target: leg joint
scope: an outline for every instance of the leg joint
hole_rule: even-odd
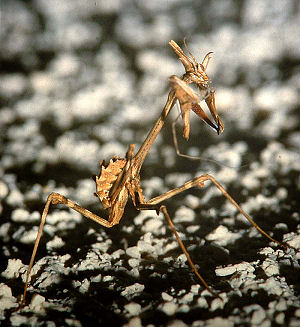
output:
[[[59,203],[63,204],[67,204],[68,201],[67,198],[66,198],[60,194],[55,192],[53,192],[49,195],[48,199],[50,199],[53,204],[57,204]]]
[[[158,211],[165,212],[167,209],[166,205],[163,204],[159,206],[159,210],[156,211]]]
[[[207,174],[203,174],[205,175],[202,175],[194,179],[195,180],[196,180],[198,185],[196,186],[200,187],[204,187],[204,185],[205,181],[210,180],[210,181],[214,181],[214,179],[211,175]]]

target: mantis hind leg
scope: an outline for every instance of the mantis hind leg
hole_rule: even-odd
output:
[[[193,187],[204,187],[204,182],[210,180],[220,191],[237,209],[241,213],[257,230],[271,241],[278,244],[280,246],[286,248],[292,248],[287,244],[279,241],[273,238],[266,232],[254,222],[254,221],[237,203],[222,186],[222,185],[217,182],[214,177],[208,174],[206,174],[195,178],[187,182],[182,185],[156,197],[148,201],[147,204],[157,204],[182,192]]]
[[[173,223],[165,205],[155,204],[148,204],[147,202],[137,206],[137,209],[142,210],[156,210],[157,213],[162,212],[175,236],[178,243],[183,253],[184,253],[191,268],[197,277],[198,277],[202,284],[212,295],[221,299],[218,294],[213,291],[208,285],[195,266],[190,256],[179,235]]]
[[[43,211],[41,220],[31,257],[27,272],[22,301],[21,301],[20,305],[20,309],[24,306],[26,299],[26,295],[28,287],[30,274],[33,266],[34,261],[37,251],[40,240],[43,232],[43,228],[45,224],[46,219],[51,204],[63,204],[76,211],[80,213],[84,216],[96,222],[105,227],[109,228],[113,226],[113,222],[111,222],[105,219],[100,217],[70,200],[58,193],[51,193],[48,197]]]

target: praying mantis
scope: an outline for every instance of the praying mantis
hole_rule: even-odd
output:
[[[210,51],[204,58],[202,62],[198,63],[190,51],[186,54],[175,41],[171,40],[169,44],[184,66],[185,72],[181,78],[174,75],[169,78],[171,88],[165,105],[160,115],[136,154],[134,144],[129,145],[125,158],[113,157],[107,165],[104,160],[100,162],[101,173],[95,177],[96,190],[94,194],[100,199],[102,206],[108,213],[108,219],[102,218],[55,191],[48,196],[42,215],[30,262],[28,267],[21,306],[25,304],[30,275],[41,237],[48,212],[51,204],[62,204],[78,212],[88,218],[107,228],[111,228],[119,223],[123,216],[125,207],[130,197],[137,210],[156,210],[157,214],[162,213],[166,219],[173,233],[191,268],[203,285],[212,295],[219,297],[217,293],[208,285],[196,268],[173,223],[164,201],[191,188],[203,188],[206,181],[212,182],[219,190],[256,229],[271,241],[285,247],[286,245],[274,239],[257,225],[249,216],[234,200],[220,184],[210,174],[205,174],[188,181],[182,185],[166,192],[147,201],[144,196],[140,181],[140,172],[143,163],[152,145],[165,123],[169,113],[177,101],[179,102],[183,124],[183,137],[188,140],[190,132],[190,114],[192,110],[209,126],[219,134],[223,133],[224,125],[217,112],[215,101],[215,93],[210,86],[211,82],[206,72],[210,59]],[[211,115],[211,119],[198,103],[204,99]],[[197,92],[192,89],[189,85],[195,85]]]

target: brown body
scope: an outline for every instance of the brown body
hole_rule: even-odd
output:
[[[190,131],[189,115],[191,111],[195,112],[204,122],[221,134],[224,128],[223,124],[216,111],[214,91],[210,89],[210,80],[206,73],[210,57],[210,52],[205,57],[200,65],[189,51],[189,57],[175,42],[171,40],[170,45],[181,61],[185,69],[184,75],[180,78],[174,75],[169,78],[172,88],[161,114],[138,151],[134,155],[135,144],[130,144],[125,158],[114,157],[106,166],[104,160],[100,164],[101,170],[99,175],[95,177],[96,187],[96,195],[100,200],[104,209],[108,212],[108,219],[104,219],[57,193],[51,193],[48,197],[42,216],[40,226],[27,272],[21,308],[25,303],[26,295],[30,275],[50,204],[63,204],[105,227],[109,228],[119,223],[123,215],[129,196],[138,210],[155,210],[163,213],[191,267],[207,290],[214,295],[218,296],[207,284],[194,265],[172,222],[166,207],[162,202],[171,197],[193,187],[203,187],[205,181],[211,181],[251,224],[269,239],[281,246],[285,245],[274,239],[261,229],[239,206],[226,191],[211,175],[205,174],[191,180],[178,187],[150,200],[146,201],[140,185],[140,169],[149,150],[163,126],[170,111],[178,99],[184,126],[183,135],[188,140]],[[205,100],[212,117],[211,120],[199,105],[200,100]],[[199,92],[197,95],[189,86],[191,83],[195,84]]]

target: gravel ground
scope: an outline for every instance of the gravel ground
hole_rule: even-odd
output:
[[[299,206],[300,134],[299,130],[300,46],[298,40],[300,12],[299,1],[252,0],[238,1],[189,1],[53,0],[19,1],[1,1],[0,166],[0,239],[1,251],[0,274],[0,324],[4,326],[163,326],[181,327],[186,326],[290,326],[300,326],[299,275],[299,251],[280,249],[270,242],[247,223],[209,182],[204,189],[192,189],[169,200],[166,204],[180,235],[199,271],[224,301],[214,297],[204,290],[191,270],[163,216],[151,211],[139,212],[129,203],[120,225],[108,230],[62,206],[53,206],[48,217],[34,267],[26,305],[22,311],[16,311],[24,285],[25,275],[36,235],[42,209],[49,193],[56,191],[101,215],[105,215],[94,196],[95,186],[91,176],[99,173],[99,161],[118,155],[123,158],[129,143],[141,144],[166,101],[169,75],[183,73],[183,67],[167,44],[172,38],[181,45],[185,37],[190,50],[200,61],[209,50],[215,52],[207,71],[215,86],[217,108],[225,126],[224,134],[218,136],[193,115],[189,142],[179,139],[182,153],[218,161],[190,160],[176,156],[172,140],[170,123],[166,124],[147,157],[141,175],[143,189],[147,200],[204,173],[212,174],[265,231],[299,249]],[[177,115],[175,108],[169,122]]]

